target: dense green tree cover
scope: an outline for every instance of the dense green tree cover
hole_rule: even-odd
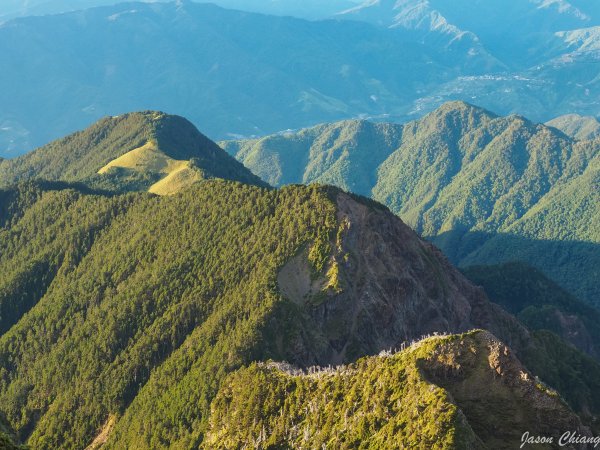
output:
[[[563,286],[587,302],[597,304],[600,300],[597,281],[600,264],[600,171],[600,140],[576,141],[554,128],[532,123],[519,116],[499,117],[485,110],[459,102],[444,105],[424,118],[402,125],[348,121],[252,140],[225,142],[221,145],[256,173],[274,185],[298,182],[325,182],[371,197],[385,204],[422,235],[436,243],[456,264],[467,265],[523,260],[542,270]]]
[[[419,325],[447,328],[455,318],[441,317],[435,301],[448,306],[448,292],[466,283],[439,255],[379,204],[358,196],[344,196],[360,203],[345,206],[353,224],[343,221],[336,188],[292,186],[279,190],[265,189],[266,185],[203,136],[184,119],[150,111],[108,119],[24,157],[1,163],[2,184],[21,183],[0,191],[0,409],[17,438],[37,449],[83,448],[104,431],[108,437],[106,449],[195,447],[204,441],[212,401],[226,375],[254,361],[268,359],[306,361],[301,355],[318,355],[330,342],[347,334],[340,326],[350,319],[367,332],[391,318],[389,307],[346,309],[344,319],[336,312],[332,297],[355,304],[361,286],[367,286],[365,299],[377,303],[368,291],[374,289],[385,304],[387,292],[402,292],[412,302],[422,297],[430,309]],[[484,315],[481,320],[511,340],[525,362],[544,379],[550,380],[579,412],[599,413],[600,400],[594,396],[600,376],[598,366],[552,336],[531,340],[517,322],[503,313],[487,320],[486,300],[471,287],[451,298],[460,304],[475,295],[474,310]],[[298,254],[308,258],[311,284],[327,281],[322,290],[299,304],[284,300],[278,275],[282,267]],[[165,174],[153,168],[163,163],[184,160],[203,174],[204,182],[183,184],[178,195],[162,198],[146,193],[117,194],[122,191],[145,190]],[[398,137],[397,127],[359,123],[370,131],[356,147],[379,141],[379,150],[372,159],[383,158],[385,146]],[[410,256],[409,278],[387,276],[382,267],[344,292],[354,266],[359,279],[386,261],[402,261]],[[370,237],[362,255],[355,255],[341,241],[347,227]],[[346,360],[363,355],[378,341],[359,335],[347,337],[351,345]],[[348,174],[362,166],[351,159],[331,172]],[[395,249],[390,257],[371,245],[382,240]],[[320,308],[328,318],[317,321],[305,308]],[[127,167],[116,166],[101,174],[97,172],[124,156]],[[394,337],[403,331],[380,330],[371,335]],[[429,421],[421,421],[433,437],[440,429]],[[218,176],[252,184],[205,180]],[[368,185],[369,171],[362,171],[362,186]],[[61,181],[20,181],[38,177]],[[570,365],[556,361],[567,354]],[[451,308],[452,317],[463,313]]]
[[[431,449],[506,449],[518,447],[524,430],[534,434],[558,436],[562,427],[577,427],[578,422],[555,393],[533,379],[510,354],[508,350],[487,332],[476,331],[468,334],[426,339],[395,355],[365,358],[350,366],[312,371],[306,374],[283,365],[255,364],[228,377],[212,404],[209,430],[205,443],[205,448],[280,448],[393,449],[408,448]]]
[[[403,126],[389,123],[375,123],[364,121],[349,120],[341,122],[321,125],[294,133],[285,133],[252,140],[234,141],[224,141],[219,144],[263,179],[275,186],[280,186],[293,183],[308,183],[317,181],[338,186],[346,190],[364,195],[370,195],[372,187],[377,183],[377,168],[401,142]]]
[[[3,414],[0,411],[0,449],[5,450],[28,450],[28,447],[23,445],[19,445],[15,442],[17,441],[16,436]]]
[[[541,270],[578,297],[596,306],[600,306],[597,280],[600,274],[600,154],[596,154],[585,166],[586,157],[576,156],[571,171],[582,174],[572,179],[562,180],[530,210],[507,228],[505,232],[490,236],[480,247],[460,260],[461,265],[492,264],[514,260],[525,261]],[[480,237],[476,234],[466,235],[463,241],[469,245],[471,240],[477,241]]]
[[[0,191],[0,202],[2,214],[0,238],[0,334],[5,332],[23,316],[44,294],[58,274],[72,270],[89,250],[101,231],[109,225],[119,215],[124,212],[132,201],[132,196],[110,197],[94,195],[85,195],[81,191],[60,189],[48,190],[48,183],[44,184],[45,190],[37,183],[19,184],[16,189]]]
[[[3,187],[31,177],[52,180],[64,179],[70,181],[84,179],[94,175],[101,168],[113,159],[127,152],[143,145],[152,137],[152,123],[151,116],[143,114],[132,114],[115,118],[109,117],[102,119],[87,130],[73,134],[65,138],[56,141],[18,158],[7,160],[1,167],[0,181]]]
[[[317,250],[311,252],[315,267],[322,267],[331,228],[335,225],[334,207],[321,189],[299,187],[277,191],[263,190],[240,184],[207,181],[178,196],[164,198],[142,195],[105,197],[68,190],[27,194],[36,199],[0,233],[3,261],[15,261],[14,270],[1,277],[0,290],[13,305],[23,300],[18,297],[27,293],[26,306],[32,308],[0,338],[0,407],[21,438],[27,438],[34,448],[84,448],[111,414],[125,415],[116,428],[112,445],[125,448],[158,448],[179,442],[193,442],[201,437],[210,401],[224,373],[261,355],[276,357],[261,340],[261,330],[279,298],[275,289],[276,268],[308,242]],[[45,289],[29,293],[29,285],[10,290],[15,279],[28,279],[30,266],[18,263],[38,256],[51,267],[44,273]]]
[[[332,252],[339,251],[341,227],[337,189],[314,186],[292,186],[274,190],[222,180],[206,180],[173,196],[159,197],[144,193],[109,195],[62,185],[28,183],[0,192],[2,219],[0,226],[0,288],[5,332],[0,335],[0,409],[19,439],[36,449],[83,449],[110,423],[106,448],[194,448],[204,441],[212,402],[225,376],[257,360],[303,360],[299,355],[319,351],[324,337],[316,332],[317,322],[303,310],[319,306],[309,302],[303,307],[283,298],[277,278],[282,267],[296,255],[307,255],[312,280],[347,277],[345,266],[330,264]],[[498,311],[494,317],[482,318],[508,337],[513,336],[524,362],[543,379],[550,378],[573,407],[598,414],[600,402],[592,393],[598,392],[598,363],[584,359],[569,346],[546,348],[546,340],[528,342],[527,333],[505,314]],[[358,227],[360,218],[369,217],[368,227],[381,227],[380,233],[397,233],[384,219],[401,223],[379,206],[370,217],[363,208],[374,208],[373,202],[354,197],[359,215],[351,229]],[[436,260],[436,270],[444,270],[441,256],[407,229],[399,242],[424,255],[415,272],[426,270],[425,260]],[[436,274],[441,281],[467,283],[459,274]],[[362,333],[386,324],[386,316],[366,323]],[[445,319],[434,316],[423,326],[442,326]],[[374,246],[377,256],[369,270],[382,262],[381,245]],[[563,358],[566,351],[572,364],[558,365],[552,358]],[[434,435],[439,426],[426,420],[425,427]],[[430,285],[416,288],[435,293],[443,288]],[[332,304],[331,294],[322,294],[321,302]],[[341,271],[335,278],[331,266]],[[480,309],[484,315],[494,312]]]
[[[215,144],[203,135],[185,118],[152,111],[103,118],[89,128],[58,140],[18,158],[0,161],[0,187],[5,187],[20,181],[34,179],[59,180],[71,182],[82,182],[99,188],[122,191],[127,190],[145,190],[165,175],[153,160],[143,160],[143,155],[135,157],[126,168],[115,167],[103,174],[97,174],[101,169],[121,156],[152,143],[161,156],[178,161],[189,161],[191,168],[199,172],[201,178],[219,178],[230,179],[252,184],[265,185],[262,181],[224,152]]]
[[[491,300],[516,316],[532,330],[550,330],[583,351],[596,358],[600,358],[600,312],[579,300],[556,284],[535,268],[522,263],[513,262],[495,266],[474,266],[463,269],[463,273],[474,283],[483,287]]]

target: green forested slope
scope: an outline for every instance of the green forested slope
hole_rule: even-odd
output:
[[[371,197],[387,205],[418,232],[438,245],[456,264],[467,265],[521,259],[543,270],[561,284],[588,302],[598,304],[600,295],[596,281],[600,264],[600,219],[600,182],[598,176],[600,140],[576,141],[556,129],[533,123],[519,116],[499,117],[485,110],[460,102],[446,104],[422,119],[403,125],[378,124],[356,121],[343,122],[255,140],[222,143],[223,147],[250,168],[275,185],[293,182],[325,182],[337,185]]]
[[[598,279],[600,278],[600,154],[587,163],[581,175],[559,181],[554,188],[524,215],[496,236],[492,235],[471,253],[460,259],[462,265],[483,264],[493,264],[504,261],[519,260],[526,261],[542,270],[570,291],[597,306],[599,305]]]
[[[0,448],[4,450],[25,450],[26,447],[15,444],[15,437],[14,433],[4,417],[2,413],[0,413]]]
[[[125,196],[119,197],[87,196],[76,190],[43,190],[38,183],[19,185],[15,191],[0,191],[0,197],[8,197],[0,201],[4,208],[0,232],[0,271],[2,275],[2,283],[0,287],[0,334],[6,331],[22,317],[47,290],[57,275],[71,270],[91,248],[101,231],[107,226],[130,205],[132,198]]]
[[[274,269],[308,240],[316,242],[312,261],[321,265],[318,240],[333,223],[331,206],[316,189],[298,188],[281,192],[265,191],[231,183],[208,182],[206,187],[164,200],[140,195],[122,214],[105,223],[100,238],[93,239],[93,234],[83,226],[78,235],[93,242],[86,254],[61,265],[43,296],[21,320],[0,338],[0,407],[21,437],[27,437],[34,448],[83,448],[111,413],[120,416],[151,375],[151,369],[163,363],[162,375],[154,378],[162,383],[167,379],[170,389],[184,389],[185,395],[166,396],[173,405],[163,407],[165,416],[147,411],[132,416],[131,420],[157,420],[156,427],[130,435],[136,445],[160,447],[165,443],[197,439],[217,382],[229,368],[237,367],[254,355],[267,352],[259,333],[277,298],[272,289]],[[80,223],[90,222],[103,210],[118,212],[129,197],[86,196],[72,205],[62,197],[79,197],[75,192],[45,192],[10,230],[28,240],[32,249],[46,248],[46,232],[34,228],[44,216],[58,223],[63,219],[52,215],[53,209],[79,215]],[[200,383],[186,384],[187,377],[196,377]],[[133,423],[117,432],[136,430]],[[2,289],[12,282],[2,277]],[[50,201],[54,209],[42,204]]]
[[[23,156],[8,160],[0,161],[0,188],[20,181],[32,179],[58,180],[70,182],[84,182],[89,185],[111,190],[146,190],[178,168],[197,173],[197,178],[225,178],[253,184],[264,184],[259,179],[229,156],[184,118],[153,111],[147,111],[102,119],[88,128],[53,142]],[[105,167],[126,155],[130,155],[126,163],[118,163],[113,167]]]
[[[386,159],[402,138],[402,126],[384,123],[380,124],[363,121],[345,121],[336,123],[321,125],[294,133],[288,133],[247,141],[225,141],[220,143],[227,152],[235,156],[261,178],[273,185],[279,186],[292,183],[300,183],[321,182],[335,185],[358,194],[367,195],[377,180],[376,168]]]
[[[506,343],[533,373],[555,388],[587,424],[600,413],[600,365],[545,329],[532,322],[533,333],[499,307],[490,303],[481,289],[468,282],[435,247],[423,240],[385,207],[373,201],[326,186],[291,186],[272,190],[183,119],[147,111],[108,119],[24,157],[0,162],[0,213],[0,416],[6,418],[5,434],[36,449],[81,449],[93,443],[109,449],[215,447],[215,398],[228,374],[255,361],[288,361],[301,367],[349,363],[431,333],[461,333],[474,328],[484,328]],[[594,218],[595,210],[585,204],[586,195],[593,195],[596,181],[594,146],[576,144],[560,133],[554,152],[544,153],[549,128],[532,127],[522,119],[499,118],[467,105],[454,103],[427,122],[398,126],[348,122],[309,131],[295,142],[299,150],[313,140],[320,142],[307,157],[306,171],[336,184],[356,174],[356,185],[342,185],[360,192],[378,181],[389,147],[408,140],[416,180],[430,180],[436,196],[451,195],[454,171],[479,152],[475,143],[460,161],[458,157],[464,145],[456,146],[458,128],[486,129],[491,140],[498,129],[541,138],[532,151],[540,153],[541,169],[529,160],[527,172],[555,178],[554,188],[581,178],[588,181],[588,190],[562,189],[581,199],[582,220]],[[453,414],[441,427],[424,418],[425,438],[454,443],[454,429],[477,442],[487,440],[469,418],[459,424]],[[278,157],[274,147],[255,157],[272,167],[300,167],[298,152],[288,161]],[[534,201],[521,194],[528,189],[533,197],[542,197],[545,186],[516,190],[508,206]],[[503,155],[512,148],[500,143],[495,165],[500,171],[515,162]],[[425,160],[419,160],[415,135],[432,143]],[[448,248],[459,254],[470,241],[459,235]],[[556,213],[552,200],[544,210],[543,198],[537,204],[544,220]],[[377,440],[379,425],[355,432]],[[579,235],[593,240],[594,227],[575,227]],[[388,389],[417,389],[420,384],[399,382]],[[563,148],[566,161],[545,160]],[[463,220],[487,216],[488,206]],[[406,192],[426,192],[415,184],[406,187]],[[520,406],[511,403],[511,414],[519,414]],[[453,406],[436,403],[445,413]],[[255,151],[245,147],[249,159]]]
[[[553,436],[557,439],[563,427],[583,430],[558,397],[526,372],[508,349],[487,332],[477,331],[468,334],[426,339],[397,354],[362,359],[352,366],[317,370],[306,374],[285,366],[259,364],[236,372],[225,381],[213,404],[206,448],[348,448],[511,449],[519,446],[524,430],[536,435]]]
[[[489,303],[481,291],[470,284],[432,247],[421,240],[392,214],[370,201],[345,195],[331,188],[294,186],[275,191],[228,181],[207,180],[166,198],[143,193],[109,196],[68,187],[32,183],[2,192],[0,293],[11,314],[0,337],[0,409],[19,438],[36,449],[83,449],[104,431],[109,438],[104,448],[189,448],[204,443],[213,399],[227,374],[256,360],[286,360],[302,366],[348,362],[435,331],[452,332],[484,327],[501,336],[539,377],[550,380],[586,421],[600,410],[600,366],[567,346],[554,356],[543,341],[535,339],[513,318]],[[14,288],[30,279],[44,288],[22,297],[29,290]],[[27,260],[40,260],[42,268],[32,271]],[[563,366],[553,359],[567,356],[571,362]],[[298,296],[305,279],[307,294]],[[561,341],[548,344],[556,352]],[[433,436],[437,427],[428,421]]]

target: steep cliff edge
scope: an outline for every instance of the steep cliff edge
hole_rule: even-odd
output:
[[[404,343],[434,332],[457,333],[480,327],[489,330],[517,349],[527,346],[530,340],[528,331],[512,316],[489,301],[483,290],[473,285],[451,265],[438,249],[423,240],[397,217],[379,204],[335,190],[330,190],[337,206],[338,231],[331,243],[331,253],[326,266],[321,273],[315,274],[310,265],[308,248],[288,262],[279,272],[278,285],[283,295],[309,315],[312,332],[318,333],[317,345],[310,345],[303,351],[300,347],[293,361],[301,365],[322,364],[339,364],[386,349],[398,348]]]

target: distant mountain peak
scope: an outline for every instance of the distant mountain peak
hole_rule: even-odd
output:
[[[600,136],[600,121],[596,118],[592,116],[584,116],[576,114],[568,114],[556,118],[546,123],[545,125],[558,129],[567,135],[577,140],[588,140],[596,138]]]
[[[599,253],[591,251],[585,269],[577,259],[565,256],[559,263],[545,249],[552,239],[560,244],[565,241],[598,242],[597,227],[589,226],[597,217],[597,164],[600,139],[587,141],[569,137],[569,130],[554,122],[551,127],[531,121],[519,115],[502,116],[462,101],[453,101],[445,104],[422,118],[404,124],[375,123],[359,128],[340,123],[319,126],[283,136],[222,143],[224,148],[273,185],[316,182],[336,185],[350,191],[371,197],[385,204],[423,235],[433,240],[456,262],[463,264],[480,263],[486,257],[495,262],[520,254],[522,259],[545,271],[562,285],[590,303],[597,303],[597,283],[591,282]],[[578,116],[570,116],[574,132],[600,133],[600,126],[595,118],[588,118],[591,129],[578,125]],[[502,240],[511,241],[516,233],[524,243],[502,244]],[[566,255],[573,254],[568,245],[559,244]],[[535,244],[525,245],[528,240],[538,239]],[[589,275],[582,276],[582,270],[587,270]]]
[[[534,4],[536,4],[538,9],[550,8],[554,8],[560,13],[569,15],[583,21],[590,21],[592,18],[581,10],[568,1],[562,0],[529,0]]]
[[[451,113],[456,112],[466,112],[473,113],[490,116],[491,117],[497,117],[496,114],[486,109],[467,102],[462,100],[455,100],[453,101],[446,102],[439,107],[430,114],[438,114],[438,115]]]
[[[444,129],[453,134],[466,132],[499,117],[497,115],[485,109],[463,101],[452,101],[444,104],[415,122],[411,123],[418,123],[420,127],[432,127],[437,128],[440,133]]]
[[[27,179],[37,178],[75,182],[84,182],[96,187],[112,190],[148,190],[153,193],[164,194],[173,193],[188,185],[206,178],[221,178],[265,186],[263,182],[204,135],[190,122],[182,117],[158,111],[141,111],[103,118],[88,128],[51,143],[21,157],[5,161],[0,168],[0,185],[6,185]]]

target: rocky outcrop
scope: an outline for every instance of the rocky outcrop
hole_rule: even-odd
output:
[[[435,332],[458,333],[477,328],[488,329],[517,350],[528,343],[528,332],[514,317],[489,302],[483,290],[473,285],[451,265],[438,249],[423,240],[397,217],[383,207],[364,200],[360,201],[348,194],[335,191],[339,229],[332,243],[332,252],[326,272],[316,276],[311,270],[306,251],[289,261],[280,271],[278,280],[281,293],[302,308],[310,318],[310,324],[322,344],[320,353],[300,352],[291,360],[300,365],[321,364],[338,364],[354,360],[360,356],[377,353],[382,350],[399,348],[405,343]],[[320,346],[310,345],[312,351]]]

